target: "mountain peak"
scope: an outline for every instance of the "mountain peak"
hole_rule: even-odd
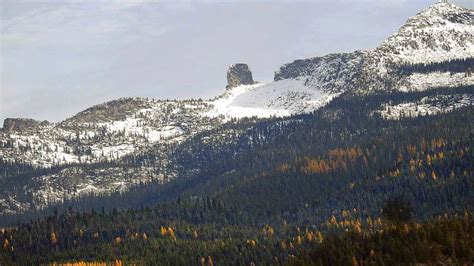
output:
[[[430,6],[409,19],[397,32],[381,44],[376,50],[385,55],[389,55],[396,62],[416,63],[425,62],[437,62],[455,59],[474,57],[473,49],[474,41],[472,28],[474,21],[474,10],[458,6],[446,1],[441,1]]]
[[[407,21],[408,26],[415,23],[419,26],[430,26],[435,24],[439,24],[444,25],[449,22],[454,23],[472,24],[473,19],[472,14],[472,10],[458,6],[452,3],[447,0],[440,0],[440,1],[430,6],[426,9],[422,11]]]
[[[435,8],[451,8],[456,7],[460,8],[458,6],[452,3],[448,0],[439,0],[438,2],[430,6],[430,7]]]

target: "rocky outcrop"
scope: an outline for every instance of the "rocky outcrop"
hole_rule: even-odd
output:
[[[342,53],[330,54],[325,56],[299,60],[283,65],[275,74],[274,80],[277,81],[286,79],[305,78],[305,85],[329,92],[340,92],[351,89],[359,83],[358,80],[362,70],[362,66],[364,62],[365,52],[359,51],[351,53]]]
[[[19,131],[30,130],[35,128],[39,126],[45,126],[49,124],[49,122],[45,120],[46,121],[38,121],[33,119],[21,118],[6,118],[4,121],[2,130],[6,132],[15,131]]]
[[[226,87],[228,89],[236,87],[242,85],[251,85],[255,83],[252,76],[252,73],[249,68],[247,64],[239,63],[235,64],[233,64],[229,66],[229,68],[227,72],[227,81],[228,83]]]
[[[298,77],[311,75],[312,70],[313,66],[317,64],[321,61],[322,57],[313,57],[315,58],[303,59],[299,59],[281,66],[279,70],[275,72],[274,81],[277,81],[285,79],[293,79]]]
[[[67,126],[84,123],[91,123],[106,122],[116,120],[122,120],[126,119],[127,114],[132,113],[140,109],[151,108],[151,103],[144,99],[136,98],[122,98],[116,100],[110,101],[102,104],[96,105],[87,109],[60,123],[62,127],[63,126]]]

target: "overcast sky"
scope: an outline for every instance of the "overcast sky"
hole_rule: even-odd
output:
[[[54,121],[60,121],[92,105],[122,97],[150,97],[163,99],[204,98],[212,97],[224,91],[226,83],[226,71],[229,64],[237,62],[248,63],[256,80],[264,82],[272,80],[274,72],[283,64],[297,59],[323,55],[329,53],[373,48],[403,25],[407,19],[437,0],[331,0],[309,1],[203,1],[162,1],[158,2],[142,1],[35,1],[1,0],[0,105],[0,120],[9,117],[24,117]],[[459,0],[453,2],[462,6],[474,8],[474,0]]]

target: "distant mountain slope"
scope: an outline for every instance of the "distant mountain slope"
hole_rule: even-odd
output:
[[[9,183],[0,182],[0,187],[4,189],[4,198],[0,199],[0,210],[22,212],[31,209],[48,207],[48,203],[68,199],[64,204],[52,205],[50,211],[55,207],[65,209],[71,205],[86,211],[92,209],[135,208],[180,199],[192,199],[218,196],[245,212],[258,212],[259,221],[263,223],[271,214],[288,216],[286,220],[308,217],[312,219],[323,219],[334,210],[354,206],[366,206],[375,212],[380,208],[376,207],[385,197],[402,193],[410,198],[414,197],[421,206],[419,214],[443,213],[472,199],[470,185],[462,183],[470,180],[472,150],[468,143],[472,142],[473,112],[472,102],[466,106],[463,98],[455,96],[469,94],[473,100],[472,87],[415,92],[404,92],[381,94],[364,97],[345,94],[314,113],[278,119],[255,121],[250,120],[227,124],[213,130],[199,133],[178,145],[167,149],[169,153],[165,158],[161,156],[162,150],[155,149],[109,164],[82,165],[67,167],[63,170],[33,173],[28,176],[44,180],[43,187],[31,182],[26,175],[17,176],[15,182]],[[388,120],[376,113],[388,102],[395,106],[421,101],[428,105],[433,97],[446,99],[447,106],[456,102],[456,109],[447,114],[439,113],[431,116]],[[162,172],[161,164],[163,159],[170,161],[169,166],[176,170],[177,176],[165,184],[157,180],[141,184],[134,176],[137,172],[146,175],[145,170]],[[256,221],[257,216],[249,214],[246,220],[236,210],[226,218],[238,222]],[[134,185],[131,190],[105,191],[114,188],[116,181]],[[428,195],[431,199],[432,206],[423,201]],[[416,163],[415,172],[412,168],[411,157]],[[452,189],[456,189],[456,197],[450,197]],[[395,117],[398,111],[388,112]],[[440,138],[442,146],[438,147]]]
[[[132,186],[158,180],[164,183],[176,177],[181,169],[169,157],[172,150],[199,133],[211,142],[213,131],[224,127],[235,119],[283,117],[313,112],[341,95],[350,94],[360,96],[397,91],[421,91],[442,87],[463,88],[463,92],[443,97],[432,96],[398,104],[388,102],[372,112],[388,119],[399,119],[404,117],[446,112],[472,103],[474,98],[469,90],[474,84],[472,65],[474,57],[474,11],[443,2],[431,6],[408,20],[403,27],[374,50],[335,54],[295,61],[284,65],[275,73],[274,82],[256,84],[247,65],[241,63],[232,65],[227,73],[228,83],[223,94],[208,100],[159,100],[136,98],[121,99],[97,105],[59,123],[40,122],[28,119],[6,119],[0,134],[0,181],[7,188],[14,184],[23,191],[0,191],[0,212],[20,212],[32,208],[42,208],[50,203],[89,194],[105,194],[117,191],[125,191]],[[155,155],[154,159],[146,158],[140,167],[126,168],[127,164],[141,156],[146,156],[151,150]],[[242,134],[242,129],[237,131],[218,131],[223,135]],[[33,176],[23,173],[39,173]]]
[[[473,36],[474,32],[474,10],[460,7],[446,1],[442,1],[433,5],[409,19],[401,29],[382,43],[376,50],[377,53],[384,54],[390,54],[394,62],[424,63],[437,62],[470,57],[474,57],[474,52],[473,48],[474,42]]]
[[[303,60],[297,60],[283,66],[275,74],[275,81],[284,79],[301,77],[305,79],[306,85],[325,91],[353,91],[364,94],[380,90],[420,90],[448,86],[456,86],[474,84],[474,77],[466,73],[472,73],[472,65],[467,65],[462,73],[441,72],[406,75],[400,75],[399,68],[412,64],[428,64],[443,62],[448,63],[453,60],[459,59],[474,58],[474,10],[460,7],[450,3],[440,2],[433,5],[409,19],[403,27],[374,50],[370,51],[356,51],[352,53],[335,54]]]
[[[4,160],[19,160],[41,166],[87,161],[96,162],[105,159],[114,159],[133,152],[138,148],[166,140],[176,141],[200,131],[212,128],[225,122],[230,118],[284,116],[310,112],[320,107],[339,94],[347,91],[365,94],[373,90],[420,90],[437,87],[473,85],[474,79],[472,72],[472,61],[466,62],[463,70],[453,73],[449,71],[441,71],[401,74],[399,69],[411,64],[421,64],[428,65],[435,62],[448,62],[458,59],[474,58],[474,11],[444,2],[440,2],[431,6],[408,20],[404,26],[373,51],[357,51],[352,53],[332,54],[322,57],[294,61],[281,67],[275,74],[274,82],[266,84],[240,85],[250,83],[246,80],[242,83],[235,81],[238,86],[229,86],[224,94],[208,101],[191,100],[181,101],[160,101],[141,99],[124,99],[101,104],[79,113],[75,116],[57,124],[37,123],[30,121],[31,128],[23,130],[11,130],[15,120],[8,119],[0,138],[3,147],[0,152]],[[243,73],[241,77],[229,76],[230,82],[234,79],[249,79]],[[81,139],[79,150],[70,142]],[[26,121],[16,120],[18,125]],[[104,143],[105,135],[109,140]],[[33,154],[28,156],[30,148]],[[20,150],[28,147],[26,152]]]

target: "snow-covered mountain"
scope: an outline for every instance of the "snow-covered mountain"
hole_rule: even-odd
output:
[[[474,83],[474,77],[464,72],[439,71],[427,73],[413,73],[401,75],[399,70],[405,66],[415,64],[426,64],[447,62],[458,59],[474,58],[474,10],[460,7],[444,1],[433,5],[409,19],[403,27],[374,50],[368,51],[357,51],[350,53],[331,54],[326,56],[294,61],[281,67],[275,74],[275,81],[299,77],[305,79],[305,85],[325,91],[335,92],[352,91],[364,94],[379,90],[423,90],[435,87],[469,85]]]
[[[473,46],[474,42],[473,36],[474,32],[474,11],[470,9],[460,7],[446,1],[442,1],[433,5],[409,19],[403,27],[396,33],[381,44],[375,51],[382,55],[388,56],[396,63],[422,63],[446,61],[474,56]]]
[[[135,184],[145,183],[151,180],[165,182],[176,176],[176,171],[167,159],[171,145],[176,145],[198,133],[215,128],[231,120],[247,117],[266,118],[274,116],[286,116],[311,111],[321,106],[337,95],[306,87],[301,79],[289,79],[266,84],[250,82],[245,75],[231,75],[228,80],[237,85],[227,87],[223,94],[210,100],[158,100],[138,98],[126,98],[108,102],[94,106],[58,123],[41,122],[30,119],[7,119],[0,133],[0,155],[3,161],[31,165],[35,168],[44,169],[63,167],[53,173],[46,173],[35,177],[17,191],[2,191],[0,197],[0,213],[14,213],[33,208],[40,208],[52,203],[87,194],[99,194],[122,191]],[[127,160],[126,156],[132,156],[144,153],[150,149],[162,155],[160,161],[140,168],[125,169],[119,165],[121,160]],[[27,193],[29,200],[20,199],[18,193]],[[242,85],[240,78],[247,79],[246,85]],[[96,165],[88,169],[84,169],[83,165]],[[94,167],[105,163],[107,167]]]
[[[134,184],[157,180],[164,182],[176,176],[177,171],[167,157],[170,146],[176,145],[197,134],[211,130],[235,118],[285,116],[310,112],[319,108],[343,93],[365,94],[389,90],[416,91],[441,87],[474,86],[471,63],[474,56],[474,11],[451,4],[444,1],[433,5],[408,20],[403,27],[374,50],[335,54],[299,60],[283,65],[275,74],[274,81],[267,83],[255,83],[249,68],[244,64],[231,65],[227,73],[228,83],[222,95],[209,100],[185,100],[179,101],[132,98],[121,99],[94,106],[58,123],[41,122],[28,119],[6,119],[0,134],[0,157],[3,162],[31,164],[35,168],[64,167],[55,172],[38,175],[25,185],[11,191],[0,190],[0,213],[20,212],[27,209],[43,207],[50,203],[90,193],[108,193],[119,190],[125,190]],[[399,118],[400,109],[413,109],[406,116],[436,113],[450,110],[449,106],[438,107],[436,96],[410,105],[382,106],[379,113],[388,119]],[[118,162],[128,156],[141,154],[151,149],[161,154],[162,159],[137,169],[124,169]],[[474,97],[464,94],[447,101],[453,106],[459,107],[473,102]],[[107,167],[88,169],[80,166],[104,163]],[[0,170],[0,181],[4,180],[5,173]],[[453,64],[457,64],[454,71]]]
[[[126,98],[112,101],[89,108],[59,123],[40,122],[29,119],[7,119],[3,129],[0,133],[0,154],[3,160],[30,163],[37,167],[49,167],[57,165],[79,163],[95,163],[115,160],[158,143],[165,144],[179,142],[199,132],[211,129],[234,118],[254,117],[263,118],[274,116],[286,116],[314,110],[338,94],[325,93],[305,86],[301,79],[296,78],[264,84],[241,85],[227,90],[221,95],[211,100],[158,100],[138,98]]]

